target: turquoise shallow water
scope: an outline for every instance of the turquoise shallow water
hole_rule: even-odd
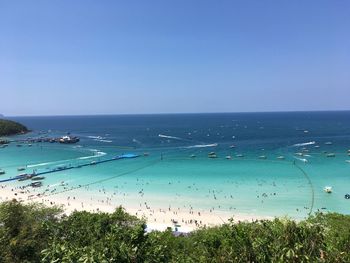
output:
[[[63,181],[71,187],[76,187],[74,194],[90,196],[98,195],[103,191],[114,193],[135,203],[142,203],[146,200],[154,206],[161,207],[180,207],[265,216],[289,216],[295,218],[304,218],[308,213],[318,211],[332,211],[350,214],[350,200],[345,200],[344,195],[350,192],[350,163],[344,162],[350,159],[346,152],[350,147],[350,112],[320,112],[314,113],[205,114],[171,115],[98,116],[64,117],[40,117],[12,118],[27,125],[33,132],[27,135],[12,137],[13,140],[30,137],[48,136],[50,137],[61,136],[69,132],[80,137],[82,142],[72,145],[65,145],[45,143],[35,143],[30,147],[26,144],[18,148],[14,142],[9,147],[0,149],[0,167],[7,172],[1,179],[18,175],[17,168],[26,165],[28,173],[34,170],[41,172],[62,165],[75,165],[108,158],[127,152],[131,152],[142,155],[136,159],[122,160],[49,174],[45,175],[44,186],[50,186],[58,192],[66,190],[57,186]],[[29,182],[13,182],[5,183],[11,187],[25,185]],[[326,185],[333,186],[333,194],[327,194],[322,190]],[[208,159],[208,153],[214,151],[219,158]],[[335,153],[336,157],[325,157],[329,152]],[[280,155],[284,156],[286,160],[277,160]],[[257,159],[263,154],[268,159]],[[294,155],[298,152],[303,152],[303,156]],[[233,156],[230,160],[225,159],[227,155]],[[241,153],[245,157],[235,157]],[[146,151],[150,156],[143,156]],[[309,161],[305,164],[301,159]]]

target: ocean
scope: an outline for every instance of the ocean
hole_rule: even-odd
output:
[[[318,211],[326,211],[350,214],[350,200],[344,198],[345,194],[350,193],[350,166],[348,152],[350,148],[350,112],[304,112],[248,113],[185,114],[135,115],[81,116],[31,117],[11,117],[10,119],[22,123],[33,131],[28,134],[11,137],[12,141],[32,137],[56,137],[70,134],[81,138],[78,144],[40,143],[24,144],[19,148],[15,142],[4,148],[0,148],[0,168],[6,171],[6,175],[1,175],[1,179],[13,177],[18,174],[17,167],[26,166],[26,172],[38,172],[56,168],[63,165],[77,165],[110,158],[126,153],[134,153],[141,156],[134,159],[125,159],[63,171],[45,175],[43,182],[46,194],[83,196],[87,199],[108,193],[116,197],[113,201],[115,205],[149,206],[159,208],[181,207],[185,209],[208,210],[233,216],[237,214],[267,216],[286,216],[297,219],[301,219]],[[13,181],[5,183],[8,187],[25,186],[28,182]],[[324,190],[324,186],[332,186],[333,193],[327,193]],[[335,157],[326,157],[331,153],[335,153]],[[217,157],[208,159],[210,153]]]

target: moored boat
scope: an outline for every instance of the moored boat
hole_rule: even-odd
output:
[[[41,176],[35,176],[30,179],[34,181],[39,181],[45,179],[45,177]]]
[[[35,187],[33,188],[40,187],[42,186],[42,182],[38,181],[40,182],[34,182],[29,185],[33,187]]]
[[[0,175],[6,174],[5,173],[5,171],[1,169],[0,170]]]
[[[324,189],[325,192],[328,193],[332,193],[332,187],[330,186],[325,186]]]
[[[76,143],[80,141],[81,140],[77,137],[68,136],[64,136],[59,139],[59,143],[68,144]]]

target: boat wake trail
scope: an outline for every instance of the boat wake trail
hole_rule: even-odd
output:
[[[211,147],[215,147],[219,145],[216,143],[213,144],[202,144],[190,146],[185,147],[183,147],[188,149],[193,148],[202,148]]]
[[[77,160],[82,160],[94,158],[100,157],[106,155],[106,154],[107,153],[98,151],[97,150],[96,155],[81,157],[77,158]]]
[[[27,165],[27,168],[31,168],[36,167],[44,166],[57,163],[64,162],[64,159],[63,161],[59,161],[49,162],[42,163],[30,165]]]
[[[113,142],[111,140],[107,140],[105,137],[99,136],[87,136],[87,138],[93,139],[95,141],[109,143]]]
[[[93,152],[97,154],[81,157],[74,159],[60,160],[58,161],[48,162],[36,164],[27,165],[27,168],[32,168],[36,167],[45,166],[56,164],[57,164],[74,161],[79,160],[83,160],[93,158],[97,158],[106,155],[106,153],[104,152],[99,151],[92,149]]]
[[[307,159],[294,157],[296,159],[305,163],[309,162],[308,161]]]
[[[164,134],[159,134],[158,137],[171,139],[180,140],[185,140],[185,139],[173,136],[163,135]]]
[[[315,141],[310,141],[312,142],[301,143],[295,144],[292,146],[297,147],[311,145],[315,144]]]

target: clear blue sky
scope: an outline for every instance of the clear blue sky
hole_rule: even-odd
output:
[[[0,0],[0,114],[11,115],[120,114],[129,113],[278,111],[301,110],[327,110],[350,109],[350,1],[316,0],[304,1],[278,0],[274,1],[174,0],[144,1],[70,0],[32,1]]]

